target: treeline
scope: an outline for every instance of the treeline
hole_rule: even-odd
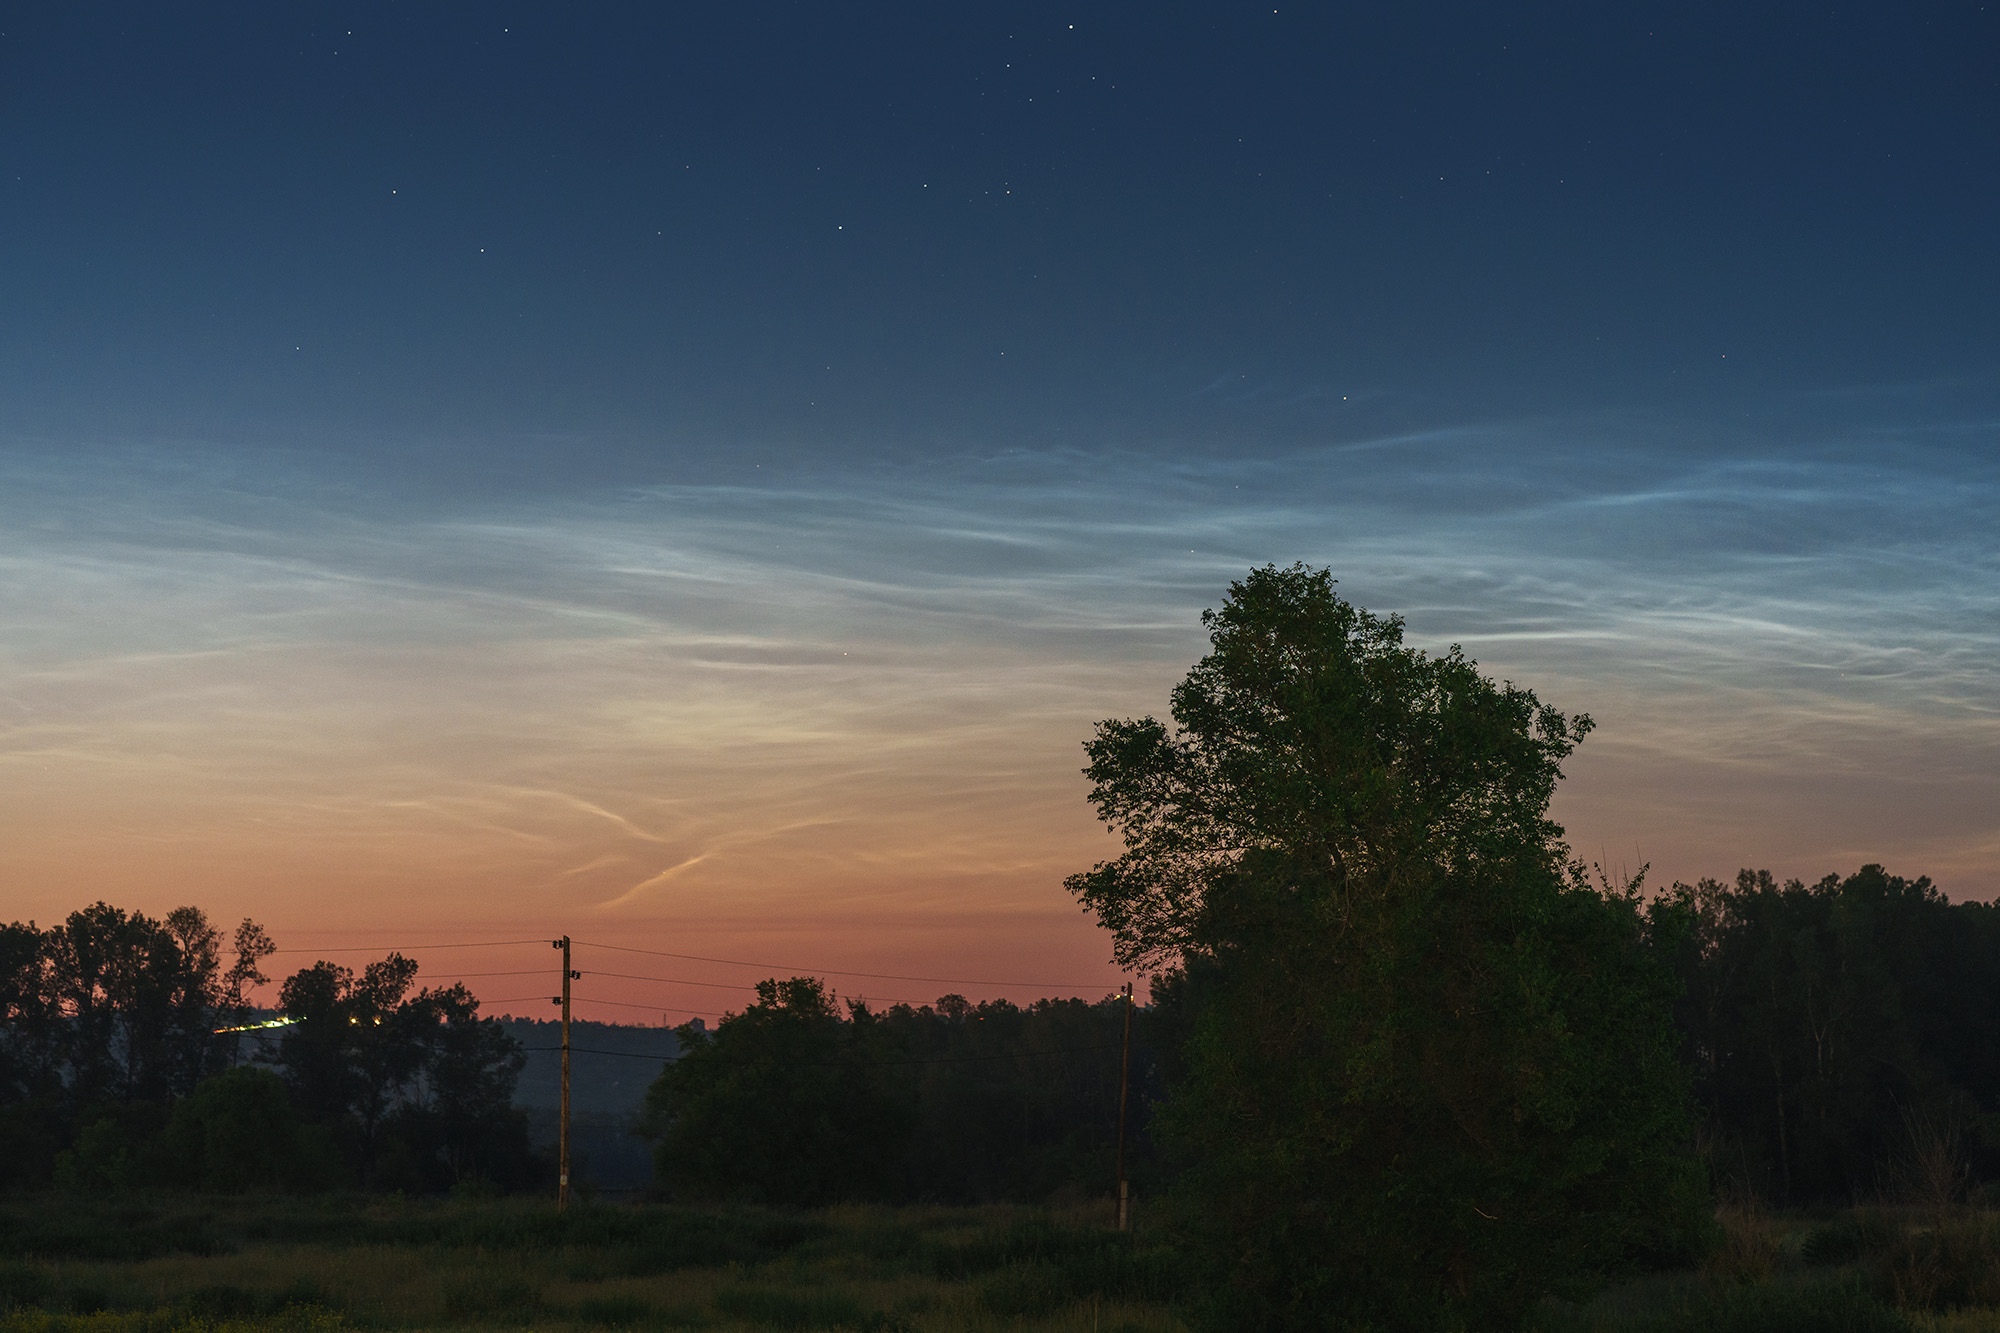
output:
[[[155,919],[97,903],[50,927],[0,927],[0,1188],[158,1186],[222,1189],[543,1187],[548,1173],[511,1102],[522,1053],[463,987],[419,988],[416,964],[395,955],[356,972],[320,961],[285,979],[278,994],[288,1027],[243,1034],[272,941],[251,921],[226,936],[193,907]],[[1948,901],[1927,878],[1907,879],[1875,866],[1808,884],[1745,870],[1732,882],[1679,883],[1651,899],[1649,938],[1673,953],[1676,1033],[1699,1113],[1700,1144],[1717,1188],[1779,1204],[1847,1203],[1915,1190],[1965,1190],[2000,1178],[2000,907]],[[924,1007],[841,1005],[816,979],[763,982],[756,1001],[711,1032],[680,1029],[683,1054],[653,1085],[641,1130],[657,1140],[657,1180],[678,1197],[806,1204],[855,1199],[966,1202],[1106,1195],[1114,1182],[1122,1001],[967,1002],[953,995]],[[1149,1132],[1200,999],[1200,986],[1175,973],[1135,1010],[1127,1167],[1144,1190],[1167,1170]]]
[[[851,1200],[969,1202],[1103,1196],[1114,1184],[1124,1000],[1044,999],[1023,1007],[1001,1000],[975,1004],[950,994],[932,1006],[840,1004],[817,978],[760,982],[757,1001],[707,1033],[690,1025],[677,1030],[682,1052],[650,1089],[642,1130],[658,1139],[656,1179],[679,1198],[805,1205]],[[1164,1094],[1162,1047],[1170,1045],[1160,1010],[1134,1012],[1129,1159],[1142,1175],[1152,1167],[1144,1132],[1144,1111]]]
[[[1926,878],[1906,879],[1871,864],[1852,876],[1779,883],[1767,872],[1742,871],[1734,883],[1677,884],[1652,903],[1654,918],[1678,920],[1676,969],[1683,983],[1675,1018],[1703,1117],[1706,1153],[1719,1186],[1776,1203],[1842,1203],[1910,1192],[1962,1189],[1979,1180],[2000,1180],[2000,909],[1981,902],[1952,903]]]
[[[257,1014],[250,991],[269,980],[260,967],[276,951],[265,930],[246,919],[228,939],[195,907],[179,908],[159,920],[98,903],[47,929],[17,922],[0,928],[0,1142],[0,1187],[259,1189],[515,1187],[541,1183],[546,1171],[530,1150],[523,1119],[510,1105],[522,1053],[463,986],[417,988],[417,964],[395,954],[357,972],[319,961],[284,980],[278,997],[287,1026],[244,1032]]]
[[[1718,1190],[1775,1204],[1841,1204],[2000,1180],[2000,907],[1948,901],[1928,878],[1906,879],[1872,865],[1809,885],[1746,869],[1732,882],[1677,884],[1651,898],[1647,941],[1666,952],[1677,979],[1676,1032],[1699,1114],[1699,1141]],[[933,1007],[838,1005],[817,980],[764,981],[757,1001],[710,1032],[681,1028],[683,1055],[652,1087],[643,1129],[658,1140],[657,1178],[678,1196],[806,1204],[848,1199],[969,1201],[1108,1194],[1113,1178],[1123,1002],[1041,1001],[1027,1007],[946,997]],[[1135,1013],[1129,1156],[1134,1175],[1150,1185],[1164,1168],[1148,1132],[1153,1112],[1169,1094],[1176,1045],[1193,1026],[1201,981],[1170,973]]]

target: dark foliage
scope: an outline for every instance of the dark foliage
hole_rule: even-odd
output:
[[[1678,1015],[1684,1050],[1706,1117],[1715,1171],[1735,1187],[1780,1203],[1861,1201],[1885,1194],[1915,1203],[1945,1203],[1975,1179],[2000,1174],[2000,935],[2000,910],[1981,903],[1951,904],[1927,879],[1905,880],[1871,864],[1852,876],[1779,884],[1766,872],[1743,871],[1732,886],[1709,880],[1663,893],[1654,910],[1690,923],[1677,959],[1685,990]]]
[[[191,1096],[178,1102],[152,1150],[156,1161],[147,1175],[160,1184],[215,1193],[258,1191],[304,1192],[335,1186],[345,1176],[331,1136],[324,1127],[303,1121],[283,1080],[269,1070],[243,1066],[220,1074],[199,1085]]]
[[[246,919],[234,933],[233,958],[225,965],[223,937],[197,908],[180,907],[158,920],[98,902],[48,929],[17,922],[0,927],[0,1129],[9,1150],[0,1154],[0,1188],[42,1187],[54,1183],[93,1191],[150,1183],[159,1157],[150,1144],[167,1123],[171,1106],[235,1063],[238,1039],[228,1031],[248,1012],[248,989],[265,980],[257,968],[273,947],[261,928]]]
[[[1069,881],[1114,937],[1121,960],[1179,973],[1193,1012],[1185,1068],[1161,1117],[1163,1137],[1177,1150],[1180,1229],[1188,1256],[1205,1271],[1203,1320],[1214,1327],[1323,1328],[1349,1323],[1415,1328],[1506,1322],[1539,1296],[1632,1264],[1685,1258],[1703,1244],[1705,1199],[1670,1021],[1674,979],[1661,954],[1670,914],[1648,919],[1633,892],[1598,892],[1574,872],[1546,810],[1564,759],[1590,727],[1485,676],[1456,650],[1435,658],[1401,645],[1401,625],[1345,604],[1323,571],[1255,570],[1206,621],[1214,648],[1172,693],[1173,728],[1150,718],[1104,722],[1088,747],[1093,803],[1125,841],[1125,854]]]
[[[1637,1309],[1626,1309],[1609,1319],[1593,1319],[1577,1311],[1549,1309],[1530,1324],[1535,1333],[1917,1333],[1917,1327],[1901,1312],[1883,1300],[1868,1281],[1854,1275],[1817,1275],[1780,1282],[1740,1283],[1706,1283],[1656,1297]]]
[[[45,930],[31,923],[0,926],[0,1129],[9,1150],[0,1154],[0,1188],[61,1187],[77,1194],[165,1187],[211,1191],[304,1190],[354,1182],[410,1190],[437,1190],[469,1179],[523,1187],[545,1176],[527,1145],[525,1122],[510,1106],[522,1053],[462,986],[414,991],[416,965],[395,955],[356,975],[334,964],[317,963],[284,982],[281,1001],[295,1022],[270,1059],[277,1072],[240,1067],[240,1029],[273,944],[255,922],[242,922],[225,966],[223,939],[197,908],[179,908],[158,920],[98,903]]]
[[[188,1320],[263,1322],[310,1305],[364,1327],[433,1325],[438,1317],[472,1326],[602,1324],[653,1327],[824,1327],[892,1333],[920,1323],[932,1282],[961,1287],[969,1305],[1005,1320],[1050,1316],[1081,1326],[1121,1327],[1114,1305],[1160,1307],[1184,1290],[1173,1254],[1095,1225],[1015,1208],[870,1210],[804,1214],[745,1207],[579,1205],[560,1215],[543,1202],[368,1198],[343,1194],[303,1200],[250,1195],[231,1199],[154,1196],[141,1202],[84,1198],[59,1211],[38,1200],[0,1200],[0,1314],[107,1308],[176,1328]],[[364,1276],[373,1264],[326,1263],[329,1252],[396,1250],[442,1270],[438,1306],[397,1310]],[[210,1266],[200,1259],[256,1247],[263,1251],[255,1265]],[[648,1279],[689,1270],[711,1272],[713,1282],[643,1285]],[[97,1266],[149,1263],[145,1281]]]
[[[707,1033],[681,1028],[682,1054],[650,1089],[645,1129],[659,1138],[657,1177],[680,1197],[796,1204],[857,1200],[962,1202],[1046,1198],[1066,1190],[1101,1195],[1113,1181],[1123,1001],[1041,1001],[1024,1008],[999,1000],[974,1006],[954,995],[922,1008],[898,1006],[878,1013],[858,1003],[841,1008],[817,979],[761,982],[758,1001]],[[1142,1161],[1139,1117],[1155,1084],[1151,1015],[1140,1013],[1135,1030],[1133,1161]]]
[[[235,1036],[216,1030],[234,1024],[247,1009],[247,987],[265,980],[257,967],[272,949],[262,929],[247,919],[236,931],[233,963],[223,967],[223,938],[196,907],[177,908],[160,921],[98,902],[46,930],[16,922],[0,928],[0,1103],[58,1097],[80,1107],[105,1102],[157,1102],[188,1094],[202,1079],[231,1066],[236,1050]]]
[[[418,969],[413,961],[393,954],[358,973],[324,961],[293,975],[281,988],[281,1005],[294,1024],[284,1031],[273,1059],[308,1118],[335,1131],[360,1183],[377,1188],[432,1191],[477,1178],[507,1188],[528,1187],[543,1173],[528,1145],[525,1120],[510,1104],[524,1056],[496,1020],[479,1018],[477,1001],[462,984],[412,992]]]

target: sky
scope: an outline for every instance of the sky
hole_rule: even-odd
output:
[[[1198,617],[1253,565],[1330,567],[1347,597],[1597,723],[1556,801],[1576,854],[1659,885],[1756,867],[1809,880],[1876,861],[1967,900],[2000,894],[2000,12],[1981,5],[594,5],[243,4],[0,6],[0,917],[51,921],[90,901],[260,919],[297,962],[422,947],[426,978],[464,977],[493,1008],[542,1013],[554,934],[578,939],[584,1016],[657,1023],[739,1007],[757,975],[810,970],[867,999],[1104,994],[1123,979],[1061,880],[1118,850],[1087,807],[1080,745],[1100,718],[1154,713],[1205,645]]]

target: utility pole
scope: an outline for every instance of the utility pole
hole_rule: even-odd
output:
[[[1125,1168],[1125,1152],[1133,996],[1133,985],[1129,982],[1123,987],[1124,1003],[1123,1033],[1116,1159],[1117,1189],[1116,1225],[1119,1232],[1129,1230],[1129,1194]]]
[[[562,952],[562,970],[561,993],[557,1001],[561,1008],[560,1096],[558,1210],[566,1212],[570,1194],[570,1131],[571,1047],[570,1025],[571,1013],[571,981],[581,975],[571,969],[571,939],[566,935],[551,943]]]

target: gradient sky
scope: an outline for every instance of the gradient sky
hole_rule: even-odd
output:
[[[1101,993],[1119,979],[1059,880],[1114,850],[1085,805],[1079,744],[1098,718],[1153,711],[1204,646],[1197,615],[1255,563],[1330,565],[1348,596],[1598,722],[1557,802],[1578,854],[1661,882],[1758,866],[1809,879],[1876,860],[1970,898],[2000,893],[2000,20],[1990,5],[1476,5],[242,5],[14,6],[0,12],[0,916],[50,920],[89,900],[257,917],[299,950],[551,936],[825,969],[1031,983],[1010,988],[835,977],[844,995]],[[592,976],[593,1017],[719,1012],[741,992]],[[427,974],[546,969],[546,948],[426,953]],[[752,970],[653,958],[624,972],[741,984]],[[501,1008],[545,983],[479,976],[474,987]]]

